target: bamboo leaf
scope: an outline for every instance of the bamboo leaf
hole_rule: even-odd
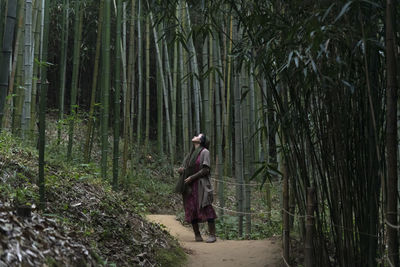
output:
[[[349,8],[353,1],[350,1],[346,3],[343,7],[341,11],[334,21],[333,23],[336,23],[349,9]]]
[[[363,0],[360,2],[364,2],[369,4],[378,8],[382,8],[382,7],[379,3],[370,1],[368,0]]]
[[[311,59],[311,64],[313,69],[315,73],[318,73],[316,64],[315,63],[313,59]]]
[[[258,168],[250,178],[250,180],[256,179],[255,178],[259,175],[260,175],[264,169],[265,169],[266,165],[262,165],[262,166]]]
[[[336,3],[331,4],[330,6],[325,12],[321,20],[322,21],[324,21],[325,20],[327,16],[330,12],[335,4]]]
[[[298,68],[299,66],[299,59],[300,58],[296,57],[294,59],[296,67]]]
[[[246,97],[249,92],[250,91],[248,87],[244,86],[241,88],[244,89],[242,88],[246,89],[243,93],[242,91],[241,100],[240,99],[241,103]]]
[[[293,52],[292,50],[289,54],[288,58],[287,67],[290,67],[290,63],[292,59],[293,53]]]
[[[342,80],[342,83],[348,87],[351,91],[351,93],[355,93],[354,92],[355,89],[353,85],[348,82],[344,80]]]

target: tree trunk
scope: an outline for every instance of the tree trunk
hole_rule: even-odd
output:
[[[179,45],[180,63],[180,70],[181,92],[182,119],[182,127],[183,145],[183,149],[185,156],[189,151],[189,116],[188,112],[189,106],[188,90],[187,69],[187,54],[186,50],[182,48],[182,44],[180,41]],[[181,30],[181,34],[186,37],[186,30],[185,32],[186,24],[186,20],[185,13],[186,9],[183,6],[182,0],[179,0],[179,12],[180,14],[179,19],[182,25]]]
[[[145,31],[146,39],[146,90],[146,119],[145,138],[145,143],[146,151],[149,147],[149,139],[150,119],[150,22],[149,15],[147,15],[146,18],[146,33]]]
[[[12,133],[17,135],[21,135],[21,127],[22,113],[24,97],[24,88],[23,83],[24,83],[23,79],[24,75],[23,60],[23,53],[24,47],[21,45],[19,45],[17,53],[18,55],[16,70],[15,83],[15,100],[13,109],[12,128]],[[21,38],[22,40],[24,37],[24,27],[21,26],[22,35]]]
[[[191,62],[192,71],[194,75],[193,80],[193,86],[194,90],[193,91],[195,108],[194,106],[195,116],[195,128],[197,133],[201,132],[200,131],[200,112],[201,114],[200,107],[200,83],[198,79],[199,75],[198,63],[197,59],[197,55],[194,44],[193,43],[193,38],[191,34],[189,37],[189,49],[191,54],[190,57],[192,59]],[[185,1],[186,12],[187,20],[187,25],[188,29],[191,29],[191,25],[189,8],[187,2]]]
[[[26,138],[29,130],[31,115],[31,105],[32,89],[33,67],[32,42],[33,38],[32,37],[32,0],[26,0],[25,9],[25,33],[24,37],[25,41],[24,46],[24,89],[25,93],[24,94],[23,115],[21,121],[22,137]]]
[[[156,74],[157,88],[157,145],[160,155],[164,155],[164,132],[163,123],[164,119],[163,108],[163,86],[165,86],[165,84],[161,78],[163,73],[162,61],[161,60],[157,60],[156,65],[156,70],[157,76]],[[156,30],[157,27],[153,25],[152,20],[151,22],[153,26],[153,31],[157,31]],[[162,51],[161,51],[159,56],[162,57]],[[154,36],[154,39],[157,40],[156,36]],[[156,47],[157,45],[157,41],[155,41]]]
[[[305,267],[314,267],[315,265],[314,244],[314,219],[314,213],[316,205],[315,200],[315,189],[314,187],[311,187],[307,188],[307,207],[306,230],[305,249],[304,251]]]
[[[11,56],[13,40],[14,40],[14,30],[16,21],[17,1],[15,0],[9,0],[8,4],[6,25],[4,35],[2,42],[2,53],[0,59],[0,66],[2,66],[0,73],[0,131],[4,114],[5,102],[7,94],[8,83],[9,77],[9,64]]]
[[[214,102],[214,90],[215,92],[214,83],[214,77],[215,69],[214,71],[215,65],[214,58],[213,53],[214,55],[213,46],[214,34],[217,34],[210,31],[208,39],[209,41],[209,71],[210,69],[208,80],[209,84],[208,89],[209,87],[209,105],[205,108],[208,109],[209,117],[207,121],[206,119],[206,124],[208,124],[208,128],[207,133],[209,136],[211,142],[210,146],[212,146],[211,151],[215,151],[213,152],[215,158],[216,152],[216,148],[215,144],[216,144],[214,137],[214,121],[215,117]],[[210,17],[209,19],[209,23],[212,24],[211,19]],[[211,5],[211,2],[209,2],[210,4]],[[211,6],[210,7],[211,10]]]
[[[225,182],[224,165],[225,160],[223,157],[223,133],[224,127],[223,123],[224,119],[223,109],[224,105],[223,101],[225,86],[223,78],[221,75],[223,73],[223,69],[220,52],[219,37],[218,39],[218,35],[214,40],[214,57],[216,58],[215,62],[218,63],[216,67],[218,71],[214,76],[216,81],[215,93],[216,105],[216,137],[217,145],[216,143],[217,151],[217,173],[218,171],[217,179],[219,180],[218,187],[218,198],[220,207],[223,208],[225,207],[225,202],[224,191],[225,187],[224,180]],[[222,218],[224,214],[224,210],[220,209],[219,213]]]
[[[122,15],[122,0],[117,0],[117,9],[116,14],[117,12],[116,27],[116,52],[115,75],[115,85],[114,108],[114,133],[113,156],[113,180],[112,184],[115,191],[118,187],[119,161],[119,147],[120,125],[120,100],[121,82],[120,78],[121,56],[121,37]]]
[[[201,115],[202,118],[201,123],[201,130],[202,128],[204,132],[208,137],[210,134],[210,120],[209,99],[210,95],[209,88],[209,77],[210,73],[208,73],[208,78],[206,75],[209,68],[210,68],[209,63],[209,50],[208,48],[209,44],[208,40],[208,36],[206,36],[204,42],[203,41],[202,58],[202,71],[201,75],[202,79],[202,111],[203,111]]]
[[[41,74],[40,78],[41,82],[40,87],[40,102],[39,125],[39,172],[38,170],[39,175],[38,182],[40,203],[40,207],[43,211],[45,207],[45,179],[44,175],[45,159],[45,127],[46,103],[48,82],[47,81],[47,66],[43,64],[41,66]],[[44,25],[43,30],[42,51],[42,55],[41,62],[47,62],[48,47],[49,27],[50,23],[49,14],[49,0],[42,0],[45,2],[44,7]]]
[[[240,238],[243,234],[243,171],[243,159],[242,155],[243,151],[242,132],[241,95],[240,80],[239,73],[237,69],[239,66],[237,61],[235,61],[234,73],[233,77],[234,85],[234,95],[235,99],[234,112],[234,116],[235,152],[235,176],[237,185],[236,186],[236,196],[238,203],[237,209],[238,213],[238,233]],[[233,42],[236,43],[238,39],[238,32],[237,28],[238,24],[237,20],[235,18],[235,30],[233,34]]]
[[[283,221],[283,256],[286,262],[290,263],[290,233],[289,216],[288,212],[289,208],[289,181],[287,171],[286,161],[283,157],[282,160],[281,170],[283,183],[282,187],[283,203],[283,209],[282,213]],[[282,146],[284,146],[285,142],[284,138],[282,138]]]
[[[397,83],[397,68],[396,64],[397,56],[395,52],[397,48],[394,22],[396,15],[396,0],[386,0],[386,57],[387,79],[387,91],[386,95],[387,101],[387,111],[386,118],[387,122],[386,137],[387,173],[387,205],[386,218],[388,222],[393,225],[397,225],[397,189],[398,185],[397,168],[397,93],[398,88]],[[399,265],[399,257],[398,230],[388,225],[387,232],[388,254],[391,265],[398,267]]]
[[[227,61],[226,80],[226,103],[224,106],[224,130],[225,142],[224,153],[225,157],[224,166],[224,176],[231,176],[231,168],[230,170],[232,156],[231,149],[231,141],[232,137],[231,135],[232,131],[231,120],[231,83],[232,65],[232,61],[231,56],[227,56],[228,63]],[[231,54],[233,43],[233,16],[230,16],[229,25],[229,42],[228,51],[226,51],[226,54],[229,55]],[[224,99],[224,95],[222,95],[222,99]]]
[[[67,156],[68,160],[72,160],[72,152],[74,133],[74,124],[76,119],[77,113],[77,105],[78,83],[79,72],[80,60],[80,53],[81,41],[83,18],[83,11],[81,8],[81,4],[80,0],[77,0],[75,4],[75,17],[74,34],[73,69],[72,77],[71,82],[71,89],[70,112],[71,117],[69,127],[69,132],[68,145]]]
[[[141,5],[141,0],[138,0],[138,15],[137,19],[138,43],[138,99],[137,103],[138,107],[137,126],[137,131],[136,135],[137,139],[137,145],[139,146],[141,142],[142,136],[142,112],[143,104],[142,106],[143,96],[143,74],[142,63],[143,59],[142,42],[142,37],[141,22],[142,18]]]
[[[34,81],[32,85],[32,90],[31,113],[31,117],[29,129],[32,136],[37,126],[37,117],[38,111],[37,107],[38,83],[35,78],[39,76],[39,64],[33,64],[33,77]],[[34,15],[33,24],[35,28],[33,33],[34,35],[34,58],[40,58],[40,29],[41,23],[40,23],[42,15],[42,10],[40,1],[36,1]]]
[[[23,33],[23,29],[22,26],[24,19],[23,13],[24,9],[24,0],[19,0],[19,5],[18,3],[19,8],[17,18],[18,18],[18,22],[14,47],[14,55],[12,61],[12,68],[8,85],[8,100],[5,107],[4,113],[3,120],[2,124],[0,124],[0,129],[2,125],[4,128],[8,128],[12,122],[12,118],[14,114],[12,110],[15,104],[15,97],[13,96],[15,91],[14,87],[14,83],[16,74],[17,66],[19,62],[19,55],[20,45],[19,47],[21,37]],[[1,116],[1,107],[0,109],[0,118]],[[0,98],[1,103],[1,97]],[[1,91],[0,95],[1,96]],[[1,117],[0,120],[1,122]]]
[[[130,130],[133,126],[131,121],[130,114],[131,106],[133,106],[133,101],[131,101],[133,97],[132,92],[133,94],[134,82],[135,78],[134,69],[135,54],[134,47],[135,49],[134,42],[134,36],[135,28],[134,21],[133,17],[135,13],[135,9],[136,1],[132,0],[131,3],[131,17],[129,43],[129,55],[127,72],[128,78],[128,87],[125,94],[124,99],[124,128],[123,139],[124,137],[122,171],[121,175],[124,180],[127,172],[127,164],[129,155],[129,151],[130,143],[134,140],[131,140],[130,135]]]
[[[69,18],[69,0],[63,0],[63,12],[62,25],[61,48],[61,52],[60,75],[60,80],[59,103],[59,109],[58,124],[59,122],[58,131],[58,139],[57,143],[59,144],[61,141],[61,123],[64,117],[64,108],[66,73],[67,60],[68,46],[69,26],[68,28],[69,22],[68,24]]]
[[[169,107],[169,102],[167,89],[166,85],[166,81],[164,77],[161,53],[158,42],[158,34],[155,26],[153,16],[151,11],[150,14],[150,20],[153,26],[153,32],[155,41],[155,45],[156,49],[160,76],[163,95],[164,101],[165,111],[167,131],[168,144],[169,149],[169,153],[172,154],[172,143],[171,128],[170,124]]]
[[[244,197],[245,195],[244,204],[244,208],[246,221],[245,230],[246,238],[250,239],[251,229],[251,189],[249,185],[251,175],[250,170],[250,166],[253,161],[252,156],[251,144],[250,135],[250,119],[249,121],[250,113],[250,94],[247,94],[243,100],[244,106],[243,104],[242,114],[243,127],[242,125],[243,133],[243,138],[244,146],[243,144],[244,161],[244,181],[246,185],[244,187]],[[248,86],[248,73],[243,61],[241,75],[241,88]]]
[[[91,92],[91,96],[89,112],[88,121],[88,125],[85,142],[84,153],[84,159],[86,163],[90,162],[90,142],[92,135],[94,124],[94,119],[95,121],[94,114],[95,104],[97,84],[98,78],[98,74],[100,59],[101,44],[102,36],[103,19],[104,9],[103,11],[104,5],[104,0],[100,0],[99,11],[99,19],[97,29],[96,45],[95,56],[95,62],[93,68],[93,75]]]
[[[174,43],[173,58],[173,84],[171,90],[172,117],[171,128],[172,134],[172,138],[173,156],[176,152],[177,138],[177,129],[176,125],[177,117],[177,102],[178,80],[178,57],[179,59],[178,50],[178,41],[175,37]],[[179,22],[179,5],[177,5],[175,14]],[[175,36],[180,33],[179,32],[179,28],[177,25],[175,28]]]
[[[108,136],[109,114],[109,103],[110,81],[110,75],[111,77],[110,68],[110,41],[111,13],[111,0],[105,0],[104,19],[104,45],[102,50],[103,74],[103,85],[102,104],[103,110],[102,115],[101,126],[101,171],[102,177],[105,181],[107,178],[107,166],[108,144]]]

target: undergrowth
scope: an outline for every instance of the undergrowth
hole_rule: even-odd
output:
[[[47,208],[42,212],[44,216],[52,217],[70,229],[76,232],[78,238],[91,247],[91,253],[97,256],[99,265],[110,266],[142,265],[146,266],[148,260],[155,261],[157,266],[180,266],[185,260],[185,255],[180,247],[165,231],[150,223],[144,223],[142,215],[156,208],[174,209],[174,205],[166,204],[169,184],[173,178],[171,172],[167,172],[159,165],[164,159],[153,156],[147,156],[149,162],[143,162],[139,157],[136,170],[123,181],[124,185],[119,192],[114,193],[108,181],[101,180],[98,164],[91,163],[83,164],[81,160],[66,161],[63,143],[57,145],[55,139],[50,139],[47,146],[45,171]],[[38,154],[36,149],[29,144],[10,134],[6,131],[1,131],[0,136],[0,200],[12,206],[17,203],[31,206],[34,210],[38,206],[39,198],[36,183],[38,174],[37,165]]]
[[[154,150],[155,145],[151,144],[147,149],[134,145],[131,150],[133,157],[129,162],[127,177],[120,177],[118,197],[114,197],[113,201],[104,200],[98,210],[82,209],[81,213],[95,220],[100,220],[102,211],[110,212],[118,209],[113,203],[128,207],[134,213],[143,215],[148,213],[171,214],[176,214],[178,219],[183,222],[184,215],[181,196],[172,193],[177,177],[168,157],[160,154]],[[86,127],[83,123],[76,127],[72,159],[69,163],[66,159],[67,143],[67,124],[58,124],[51,119],[48,126],[46,153],[46,191],[51,190],[55,192],[70,190],[75,182],[88,183],[103,190],[105,195],[113,195],[112,190],[109,184],[112,178],[112,146],[108,158],[108,181],[102,181],[98,164],[93,162],[100,162],[100,155],[96,139],[91,154],[92,159],[91,163],[84,163],[82,146],[76,144],[82,143],[85,137]],[[37,149],[31,144],[25,143],[4,131],[0,135],[0,170],[7,165],[7,169],[3,173],[3,177],[7,177],[7,182],[0,183],[0,199],[12,199],[19,202],[29,204],[38,203],[38,192],[36,184],[37,170]],[[259,191],[255,190],[252,195],[252,230],[250,235],[239,237],[238,232],[238,217],[228,213],[216,219],[217,234],[220,239],[263,239],[281,234],[281,221],[279,213],[279,188],[272,187],[273,201],[274,205],[272,214],[268,216],[264,212],[266,205]],[[162,266],[168,266],[169,261],[184,262],[184,254],[177,246],[173,246],[168,250],[160,250],[156,253],[158,262],[163,262]],[[75,209],[76,203],[62,203],[57,213],[51,214],[69,226],[77,221],[66,214]],[[226,187],[225,192],[226,204],[229,209],[235,210],[235,187]],[[91,240],[95,232],[94,226],[81,221],[78,226],[84,237]],[[106,221],[101,236],[101,240],[109,240],[113,235],[111,230],[115,225],[110,221]],[[129,239],[129,232],[119,228],[119,237],[123,239]],[[90,241],[90,245],[96,251],[100,250],[99,243]],[[57,140],[57,128],[62,130],[61,140]],[[207,232],[206,224],[201,225],[202,232]],[[122,151],[122,141],[119,149]]]

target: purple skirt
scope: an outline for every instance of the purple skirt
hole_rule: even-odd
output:
[[[191,184],[192,189],[190,194],[186,196],[183,197],[183,201],[185,213],[185,221],[191,224],[193,220],[197,220],[197,222],[204,222],[210,219],[214,219],[217,218],[216,214],[212,206],[208,205],[202,208],[199,208],[198,201],[198,180]]]

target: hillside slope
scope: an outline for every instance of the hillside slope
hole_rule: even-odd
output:
[[[1,133],[0,138],[0,266],[79,266],[179,266],[184,262],[185,256],[175,239],[157,225],[148,222],[138,212],[142,209],[132,197],[126,194],[113,192],[106,182],[99,180],[92,165],[69,165],[64,162],[49,160],[46,165],[46,210],[38,211],[38,189],[36,185],[37,169],[37,154],[34,148],[22,144],[6,133]]]

